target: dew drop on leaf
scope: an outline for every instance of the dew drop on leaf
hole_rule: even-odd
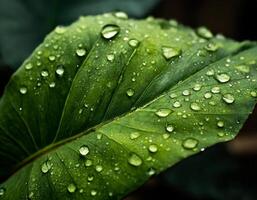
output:
[[[208,39],[212,38],[213,36],[213,34],[209,31],[211,30],[209,30],[205,27],[199,27],[197,30],[197,34],[201,37]]]
[[[166,127],[166,131],[170,133],[174,131],[174,126],[170,124],[167,124]]]
[[[158,110],[154,113],[159,117],[166,117],[173,112],[171,111],[173,110],[166,108],[162,108]]]
[[[113,62],[114,58],[115,58],[114,55],[115,54],[109,54],[106,56],[108,61]]]
[[[234,103],[235,99],[233,95],[228,93],[226,94],[224,94],[222,98],[227,104],[231,104]]]
[[[197,139],[192,138],[188,138],[184,140],[182,144],[182,146],[186,149],[192,149],[196,148],[199,142]]]
[[[181,107],[181,103],[179,101],[175,101],[173,104],[174,109],[175,108],[177,108]]]
[[[85,164],[86,167],[92,166],[93,163],[92,160],[88,159],[89,160],[86,160],[84,164]]]
[[[66,31],[65,27],[59,26],[58,25],[55,29],[55,32],[58,34],[62,34]]]
[[[219,128],[223,128],[224,126],[224,122],[223,121],[219,121],[218,120],[217,125]]]
[[[170,96],[171,99],[173,99],[177,97],[177,94],[173,93],[171,93]]]
[[[26,94],[27,92],[27,88],[25,87],[21,87],[20,90],[19,90],[22,95]]]
[[[190,108],[195,111],[200,111],[201,109],[201,107],[196,103],[194,102],[190,104]]]
[[[168,139],[170,136],[171,135],[166,133],[162,135],[163,137],[163,139]]]
[[[76,186],[72,183],[68,185],[67,189],[69,193],[74,193],[76,190]]]
[[[153,176],[156,172],[154,168],[150,168],[147,172],[147,173],[149,176]]]
[[[162,53],[165,58],[165,59],[170,60],[171,58],[179,56],[181,54],[181,50],[176,48],[164,46],[163,48],[162,46]]]
[[[33,67],[34,66],[30,63],[29,63],[25,65],[25,69],[28,70],[32,69]]]
[[[210,52],[214,52],[218,50],[219,48],[218,44],[214,43],[210,43],[206,45],[205,48],[206,50]]]
[[[215,76],[216,80],[220,82],[221,83],[225,83],[229,81],[230,80],[230,76],[224,73],[220,74],[218,74]]]
[[[64,73],[64,69],[61,64],[60,66],[58,66],[56,70],[56,74],[60,77],[62,77]]]
[[[207,71],[206,74],[208,76],[213,76],[215,73],[213,69],[211,69]]]
[[[206,92],[204,95],[204,98],[209,99],[213,96],[212,95],[210,92]]]
[[[126,93],[128,97],[132,97],[134,95],[135,91],[134,90],[130,88],[130,89],[127,90]]]
[[[234,67],[236,68],[236,69],[241,72],[245,73],[249,73],[250,71],[250,67],[246,65],[239,65]]]
[[[140,133],[138,132],[132,132],[130,135],[130,139],[135,140],[133,139],[137,139],[140,135]]]
[[[96,169],[97,172],[101,172],[103,169],[104,168],[100,165],[96,165],[95,169]]]
[[[56,87],[55,86],[55,82],[51,82],[50,84],[49,82],[49,87],[52,88]]]
[[[217,94],[220,93],[220,88],[216,86],[212,88],[211,91],[213,94]]]
[[[156,144],[151,144],[148,148],[149,152],[154,153],[156,153],[158,150],[158,148]]]
[[[95,190],[91,190],[91,194],[90,192],[91,196],[96,196],[97,195],[97,191]]]
[[[86,55],[86,50],[84,49],[77,49],[76,52],[77,56],[82,57]]]
[[[48,58],[49,60],[53,62],[54,60],[55,62],[56,57],[54,55],[50,55]]]
[[[194,91],[200,91],[202,87],[200,84],[195,84],[193,88]]]
[[[225,133],[223,132],[219,132],[216,134],[220,137],[224,137]]]
[[[120,27],[116,25],[112,24],[107,24],[109,25],[104,26],[101,31],[101,34],[103,38],[107,39],[111,39],[117,35],[120,31]]]
[[[86,146],[84,145],[80,147],[79,151],[80,155],[85,156],[89,153],[89,148]]]
[[[143,161],[142,160],[139,156],[134,153],[128,158],[128,163],[133,166],[137,166],[136,167],[141,165]]]
[[[44,174],[48,172],[51,168],[51,163],[50,165],[49,161],[44,162],[41,166],[41,170]]]
[[[190,91],[189,90],[185,90],[181,93],[185,96],[189,96],[190,95]]]
[[[250,93],[252,97],[257,97],[257,92],[253,91],[250,92]]]
[[[114,16],[120,19],[128,19],[128,15],[124,12],[116,12],[115,11]]]
[[[41,72],[41,76],[43,77],[47,77],[49,75],[48,71],[44,70],[42,71]]]
[[[131,47],[137,47],[139,43],[139,41],[135,39],[130,39],[132,40],[128,40],[130,41],[128,42]]]

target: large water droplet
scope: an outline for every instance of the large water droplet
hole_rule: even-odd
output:
[[[128,163],[132,165],[132,166],[136,166],[136,167],[141,165],[143,161],[142,160],[139,156],[133,153],[128,159]]]
[[[233,95],[228,93],[229,94],[224,94],[222,98],[226,103],[231,104],[235,101],[235,99]]]
[[[213,36],[213,34],[209,31],[211,30],[209,30],[205,27],[199,27],[197,30],[197,34],[202,37],[208,39],[212,38]]]
[[[49,75],[48,71],[44,70],[42,71],[41,72],[41,76],[43,77],[47,77]]]
[[[95,190],[91,190],[91,196],[96,196],[97,195],[97,191]]]
[[[253,91],[250,92],[250,93],[252,97],[257,97],[257,92]]]
[[[76,186],[72,183],[68,185],[67,189],[69,193],[74,193],[76,190]]]
[[[25,87],[21,87],[19,91],[20,91],[20,93],[24,95],[25,94],[27,93],[27,88]]]
[[[221,83],[225,83],[229,81],[230,80],[230,76],[224,73],[220,74],[218,74],[214,77]]]
[[[171,111],[173,110],[166,108],[162,108],[158,110],[154,113],[158,116],[161,117],[166,117],[173,112]]]
[[[133,139],[137,139],[140,135],[140,133],[136,132],[132,132],[130,135],[130,139],[135,140]]]
[[[56,72],[56,73],[59,77],[63,76],[64,72],[64,69],[61,65],[57,67]]]
[[[195,111],[200,111],[201,109],[201,107],[196,103],[194,102],[190,104],[190,108]]]
[[[77,56],[82,57],[86,55],[86,50],[84,49],[77,49],[76,52]]]
[[[180,55],[181,54],[181,50],[176,48],[170,47],[162,47],[162,53],[164,57],[168,60],[174,57],[176,57]]]
[[[50,165],[49,161],[44,162],[41,166],[41,170],[44,174],[48,172],[51,168],[51,163]]]
[[[189,90],[185,90],[181,93],[185,96],[189,96],[190,95],[190,91]]]
[[[196,148],[199,142],[197,139],[192,138],[188,138],[184,140],[182,144],[182,146],[186,149],[192,149]]]
[[[135,93],[133,89],[131,89],[131,88],[127,90],[126,93],[128,97],[132,97],[134,94]]]
[[[217,125],[219,128],[223,128],[224,126],[224,122],[223,121],[219,121],[218,120]]]
[[[84,145],[80,147],[79,151],[80,155],[85,156],[89,153],[89,148],[86,146]]]
[[[206,99],[210,99],[212,96],[213,95],[209,92],[206,92],[204,95],[204,96]]]
[[[120,27],[116,25],[112,24],[107,24],[109,25],[104,26],[102,29],[101,33],[103,38],[107,39],[111,39],[117,35],[120,31]]]
[[[211,91],[213,94],[217,94],[220,93],[220,88],[216,86],[212,88]]]
[[[174,131],[174,126],[170,124],[167,124],[166,127],[166,131],[170,133]]]
[[[130,41],[128,42],[131,47],[137,47],[139,43],[139,41],[135,39],[130,39],[132,40],[128,40]]]
[[[28,70],[32,69],[33,67],[34,66],[30,63],[29,63],[25,65],[25,69]]]
[[[148,148],[148,150],[152,153],[156,153],[158,150],[158,148],[156,144],[151,144]]]
[[[181,103],[179,101],[175,101],[173,104],[173,107],[177,108],[181,107]]]

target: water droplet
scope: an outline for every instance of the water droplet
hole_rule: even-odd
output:
[[[61,65],[59,66],[58,66],[56,70],[56,74],[61,77],[61,75],[62,77],[64,73],[64,69]]]
[[[67,189],[69,193],[74,193],[76,190],[76,186],[72,183],[68,185]]]
[[[158,149],[157,145],[153,144],[151,144],[148,148],[148,149],[151,153],[155,153],[159,150]]]
[[[4,195],[5,193],[5,189],[4,188],[0,188],[0,197]]]
[[[189,96],[190,95],[190,91],[189,90],[185,90],[181,93],[185,96]]]
[[[257,92],[253,91],[250,92],[250,93],[252,97],[257,97]]]
[[[92,160],[89,159],[85,161],[85,166],[87,167],[92,166],[93,163]]]
[[[222,74],[218,74],[214,77],[221,83],[225,83],[229,81],[230,80],[230,76],[224,73]]]
[[[41,76],[43,77],[47,77],[49,75],[48,71],[44,70],[42,71],[41,72]]]
[[[57,58],[53,55],[51,55],[47,58],[51,61],[55,61],[55,58]]]
[[[97,195],[97,191],[95,190],[91,190],[91,194],[92,196],[96,196]]]
[[[135,39],[130,39],[132,40],[128,40],[130,41],[128,42],[131,47],[137,47],[139,43],[139,41]]]
[[[130,88],[131,89],[128,89],[126,93],[128,97],[132,97],[134,94],[134,90]]]
[[[216,86],[212,88],[211,91],[213,94],[217,94],[220,93],[220,88]]]
[[[163,139],[168,139],[170,136],[171,135],[166,133],[162,135],[163,137]]]
[[[89,182],[93,181],[94,177],[93,176],[89,176],[88,179]]]
[[[213,95],[209,92],[206,92],[204,95],[204,96],[206,99],[210,99],[212,96]]]
[[[202,87],[200,84],[195,84],[193,88],[194,91],[200,91]]]
[[[211,69],[207,71],[206,74],[208,76],[213,76],[215,73],[213,69]]]
[[[66,31],[65,27],[61,26],[58,26],[55,28],[55,32],[58,34],[62,34]]]
[[[115,58],[114,55],[115,54],[108,54],[107,56],[107,60],[111,62],[113,62],[114,58]]]
[[[170,96],[171,99],[173,99],[177,97],[177,94],[173,93],[171,93]]]
[[[174,131],[174,126],[170,124],[167,124],[166,127],[166,131],[170,133]]]
[[[245,73],[249,73],[250,71],[250,67],[246,65],[239,65],[234,67],[236,68],[236,69],[241,72]]]
[[[216,134],[220,137],[224,137],[225,135],[225,133],[223,132],[219,132]]]
[[[27,92],[27,88],[25,87],[21,87],[20,90],[19,90],[22,95],[26,94]]]
[[[77,49],[76,52],[77,56],[82,57],[86,55],[86,50],[84,49]]]
[[[173,110],[166,108],[162,108],[158,110],[154,113],[158,116],[161,117],[166,117],[173,112],[171,111]]]
[[[194,102],[190,104],[190,108],[195,111],[200,111],[201,109],[201,107],[196,103]]]
[[[84,145],[80,147],[79,151],[80,155],[85,156],[89,153],[89,148],[86,146]]]
[[[142,163],[142,159],[137,155],[133,153],[129,158],[128,161],[128,163],[132,165],[132,166],[136,166],[136,167],[141,165]]]
[[[224,126],[224,122],[223,121],[219,121],[218,120],[217,125],[219,128],[223,128]]]
[[[50,88],[54,88],[55,86],[55,82],[51,82],[49,85]]]
[[[25,69],[28,70],[32,69],[33,67],[34,66],[30,63],[29,63],[25,65]]]
[[[199,142],[199,141],[193,138],[188,138],[184,140],[182,144],[182,146],[186,149],[192,149],[196,148]]]
[[[155,169],[151,168],[147,171],[147,173],[149,176],[153,176],[156,172]]]
[[[140,133],[136,132],[132,132],[130,135],[130,139],[135,140],[133,139],[137,139],[140,135]]]
[[[218,44],[214,43],[210,43],[206,45],[205,48],[206,50],[210,52],[214,52],[218,50],[219,48]]]
[[[104,168],[100,165],[96,165],[96,168],[95,168],[97,172],[101,172],[103,169]]]
[[[128,19],[128,15],[124,12],[116,12],[115,11],[114,16],[120,19]]]
[[[51,163],[50,165],[49,161],[44,162],[41,166],[41,170],[44,174],[48,172],[51,168]]]
[[[162,53],[165,58],[166,59],[168,60],[174,57],[176,57],[180,55],[181,54],[181,50],[176,48],[170,47],[162,47]]]
[[[235,99],[233,95],[228,93],[229,94],[224,94],[222,98],[226,103],[230,104],[234,103]]]
[[[197,30],[197,34],[201,37],[208,39],[212,38],[213,36],[213,34],[209,31],[211,30],[209,30],[205,27],[199,27]]]
[[[173,104],[173,107],[177,108],[181,107],[181,103],[179,101],[175,101]]]
[[[101,34],[103,38],[107,39],[111,39],[117,35],[120,31],[120,27],[116,25],[112,24],[109,24],[105,26],[102,29]]]

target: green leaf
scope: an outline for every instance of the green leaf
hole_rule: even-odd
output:
[[[197,34],[191,29],[178,25],[172,21],[157,20],[150,18],[146,20],[128,20],[123,13],[112,13],[99,16],[82,17],[79,21],[66,28],[58,26],[23,64],[19,70],[13,75],[0,102],[0,171],[2,177],[9,177],[0,185],[1,199],[120,199],[141,185],[151,176],[160,172],[187,157],[200,151],[213,144],[230,140],[237,134],[255,105],[257,85],[256,56],[257,48],[255,43],[248,42],[238,43],[219,36],[205,39],[202,31]]]
[[[19,67],[24,59],[29,56],[35,47],[40,43],[41,43],[45,35],[49,32],[56,26],[60,24],[65,25],[70,23],[75,20],[81,15],[97,14],[99,13],[117,11],[117,10],[126,11],[130,16],[137,17],[144,17],[160,0],[125,0],[121,1],[117,0],[75,0],[71,1],[67,0],[56,0],[52,1],[40,0],[35,1],[31,0],[0,0],[0,51],[3,56],[5,62],[15,69]]]

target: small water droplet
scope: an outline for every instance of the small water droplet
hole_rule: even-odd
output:
[[[190,104],[190,108],[195,111],[200,111],[201,109],[201,107],[196,103],[194,102]]]
[[[207,71],[206,74],[208,76],[213,76],[215,73],[213,69],[211,69]]]
[[[85,166],[87,167],[92,166],[93,163],[92,160],[89,159],[85,161]]]
[[[43,77],[47,77],[49,75],[48,71],[44,70],[42,71],[41,72],[41,76]]]
[[[67,189],[69,193],[74,193],[76,190],[76,186],[72,183],[68,185]]]
[[[64,69],[61,65],[59,66],[58,66],[56,70],[56,74],[60,77],[62,77],[64,73]]]
[[[107,39],[111,39],[117,35],[120,31],[120,27],[116,25],[112,24],[109,24],[105,26],[102,29],[101,34],[103,38]]]
[[[216,86],[212,88],[211,91],[213,94],[217,94],[220,93],[220,88]]]
[[[182,146],[186,149],[192,149],[196,148],[199,142],[199,141],[193,138],[188,138],[184,140],[182,144]]]
[[[5,193],[5,189],[4,188],[0,188],[0,197],[4,195]]]
[[[166,133],[162,135],[163,137],[163,139],[168,139],[170,136],[171,135]]]
[[[94,180],[94,177],[92,176],[90,176],[86,179],[90,182]]]
[[[95,168],[97,172],[101,172],[103,169],[104,168],[100,165],[96,165],[96,168]]]
[[[135,91],[134,90],[130,88],[131,89],[128,89],[126,93],[128,97],[132,97],[134,95]]]
[[[80,147],[79,151],[80,155],[85,156],[89,153],[89,148],[86,146],[84,145]]]
[[[205,48],[206,50],[210,52],[214,52],[218,50],[219,48],[218,44],[214,43],[210,43],[206,45]]]
[[[257,92],[253,91],[250,92],[250,93],[252,97],[257,97]]]
[[[174,131],[174,126],[170,124],[167,124],[166,127],[166,131],[170,133]]]
[[[143,161],[142,160],[139,156],[133,153],[128,159],[128,163],[132,165],[132,166],[136,166],[136,167],[141,165]]]
[[[138,132],[132,132],[130,135],[130,139],[135,140],[133,139],[137,139],[140,135],[140,133]]]
[[[139,41],[135,39],[130,39],[132,40],[128,40],[130,41],[128,42],[131,47],[137,47],[139,43]]]
[[[108,54],[107,56],[107,60],[111,62],[113,62],[114,58],[115,58],[114,54]]]
[[[209,99],[213,96],[212,95],[210,92],[206,92],[204,95],[204,98]]]
[[[76,52],[77,56],[82,57],[86,55],[86,50],[84,49],[77,49]]]
[[[199,27],[197,30],[197,34],[201,37],[208,39],[212,38],[213,36],[213,35],[210,30],[209,30],[205,27]]]
[[[234,103],[235,99],[233,95],[228,93],[226,94],[224,94],[222,98],[227,104],[231,104]]]
[[[156,172],[154,168],[150,168],[147,172],[147,173],[149,176],[153,176]]]
[[[55,86],[55,82],[51,82],[49,85],[50,88],[54,88]]]
[[[156,153],[158,150],[158,148],[156,144],[151,144],[148,148],[148,150],[152,153]]]
[[[20,90],[19,90],[22,95],[26,94],[27,92],[27,88],[25,87],[21,87]]]
[[[167,47],[162,47],[162,53],[165,58],[166,59],[168,60],[174,57],[176,57],[180,55],[181,54],[181,50],[176,48],[170,47],[169,47],[165,46]]]
[[[54,60],[55,62],[56,57],[54,55],[50,55],[48,58],[49,60],[53,62]]]
[[[177,108],[181,107],[181,103],[179,101],[175,101],[173,104],[174,109],[175,108]]]
[[[189,96],[190,95],[190,91],[189,90],[185,90],[181,93],[185,96]]]
[[[120,19],[128,19],[128,15],[124,12],[116,12],[115,11],[114,16]]]
[[[177,97],[177,94],[173,93],[171,93],[170,96],[171,99],[173,99]]]
[[[166,108],[162,108],[158,110],[154,113],[158,116],[161,117],[166,117],[173,112],[171,111],[173,110]]]
[[[44,162],[41,166],[41,170],[44,174],[48,172],[51,168],[51,163],[50,165],[49,161]]]
[[[34,66],[30,63],[29,63],[25,65],[25,69],[28,70],[32,69],[33,67]]]
[[[217,80],[221,83],[225,83],[229,81],[230,80],[230,76],[224,73],[220,74],[218,74],[215,76],[216,80]]]
[[[217,125],[219,128],[223,128],[224,126],[224,122],[223,121],[219,121],[218,120]]]
[[[202,87],[200,84],[195,84],[193,88],[194,91],[200,91]]]
[[[225,133],[223,132],[219,132],[216,134],[220,137],[224,137],[225,135]]]
[[[97,191],[95,190],[91,190],[91,196],[96,196],[97,195]]]

